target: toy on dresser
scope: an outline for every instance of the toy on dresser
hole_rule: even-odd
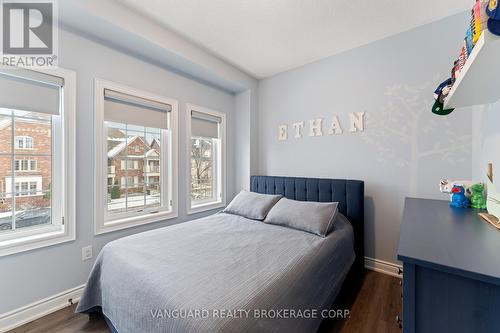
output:
[[[446,193],[450,194],[450,200],[451,202],[452,194],[452,190],[454,186],[462,186],[464,189],[464,193],[466,197],[470,197],[472,193],[470,188],[474,185],[474,181],[458,180],[453,181],[446,179],[441,179],[440,184],[440,190],[442,193]]]
[[[465,208],[469,207],[470,203],[470,199],[466,197],[464,187],[460,185],[456,185],[451,189],[452,195],[450,205],[451,207]]]
[[[483,183],[475,183],[471,188],[471,193],[472,193],[470,198],[471,206],[472,208],[481,209],[486,209],[486,199],[484,196],[484,189],[485,187]]]

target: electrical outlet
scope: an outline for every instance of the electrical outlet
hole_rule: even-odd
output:
[[[90,246],[83,247],[82,250],[82,261],[88,260],[92,258],[92,245],[88,245]]]

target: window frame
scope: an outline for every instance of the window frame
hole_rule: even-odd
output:
[[[94,103],[95,139],[94,143],[95,151],[94,185],[95,189],[94,216],[95,216],[94,231],[96,235],[166,220],[178,217],[178,146],[178,101],[171,98],[154,94],[124,85],[98,78],[94,78]],[[165,131],[162,131],[162,140],[167,139],[171,150],[169,155],[166,145],[162,146],[162,155],[165,165],[166,173],[161,180],[166,180],[168,189],[163,186],[161,190],[169,201],[170,210],[135,212],[120,214],[119,218],[107,221],[107,172],[108,168],[107,161],[107,145],[104,120],[104,88],[135,96],[171,105],[172,109],[170,113],[169,125],[170,135],[165,135]]]
[[[226,195],[227,191],[226,184],[226,174],[227,170],[226,165],[226,113],[221,112],[197,105],[189,103],[186,106],[186,147],[187,161],[186,165],[187,185],[187,214],[189,215],[211,210],[226,207]],[[219,200],[213,201],[203,201],[195,205],[192,204],[191,195],[191,134],[191,112],[194,111],[221,118],[220,131],[221,138],[219,146],[220,156],[216,156],[213,158],[218,158],[220,165],[217,169],[218,179],[213,181],[218,183],[217,189],[220,194]],[[216,151],[214,155],[218,155]]]
[[[4,234],[0,234],[0,257],[72,241],[76,240],[76,217],[75,213],[76,201],[76,179],[75,175],[76,161],[75,137],[76,127],[75,117],[76,113],[76,72],[58,67],[32,70],[31,71],[50,75],[62,78],[64,82],[61,90],[60,116],[52,118],[52,169],[53,174],[61,175],[58,188],[53,189],[54,193],[59,192],[58,199],[52,200],[51,208],[52,220],[50,225],[17,230]],[[22,67],[12,69],[23,71]],[[20,149],[33,149],[31,148],[16,148]],[[61,231],[61,225],[65,226]]]

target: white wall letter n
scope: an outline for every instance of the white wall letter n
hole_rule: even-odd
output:
[[[358,131],[362,132],[364,129],[364,112],[358,112],[354,113],[349,113],[350,125],[349,131],[353,133],[357,132]]]

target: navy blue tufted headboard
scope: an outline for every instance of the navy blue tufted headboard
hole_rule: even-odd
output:
[[[304,201],[331,202],[339,202],[339,211],[347,217],[353,225],[355,241],[356,262],[355,266],[360,269],[364,267],[364,182],[357,180],[327,179],[286,177],[264,176],[251,176],[251,191],[266,194],[280,194],[290,199]]]

